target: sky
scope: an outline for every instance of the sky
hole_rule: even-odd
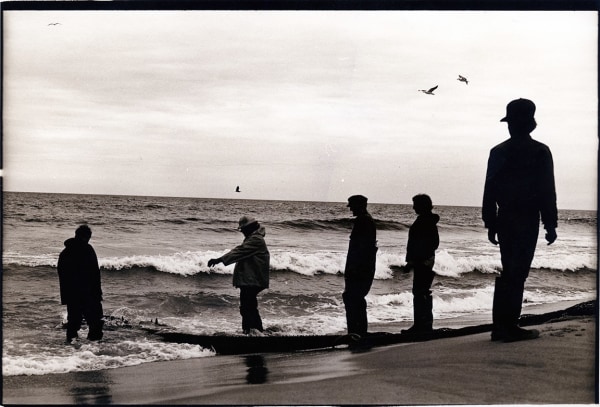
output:
[[[538,126],[531,136],[550,147],[554,160],[559,209],[597,209],[598,115],[597,12],[591,11],[70,11],[3,11],[3,190],[12,191],[344,202],[350,194],[365,194],[370,202],[408,204],[416,193],[429,193],[435,205],[481,205],[489,149],[509,137],[506,124],[500,122],[509,101],[522,97],[535,101]],[[418,91],[438,86],[433,96]],[[468,78],[468,84],[457,80],[459,74]]]

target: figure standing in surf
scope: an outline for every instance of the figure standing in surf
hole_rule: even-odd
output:
[[[91,229],[85,224],[76,228],[75,237],[67,239],[64,243],[65,249],[60,253],[57,267],[60,288],[61,304],[67,306],[67,327],[66,340],[68,344],[74,339],[78,338],[78,332],[84,317],[89,327],[87,339],[92,340],[100,340],[103,336],[103,317],[101,279],[97,256],[93,248],[89,243],[92,235]]]
[[[485,226],[488,230],[488,240],[496,246],[499,242],[502,267],[500,277],[496,278],[493,302],[493,327],[491,340],[509,342],[537,338],[540,333],[536,330],[526,330],[518,326],[522,307],[524,287],[533,260],[539,232],[540,215],[546,231],[545,237],[549,245],[556,241],[557,209],[552,153],[547,146],[531,138],[530,134],[537,126],[534,116],[536,107],[532,101],[525,99],[518,99],[510,102],[506,107],[507,115],[500,121],[507,122],[510,138],[492,149],[489,156],[483,199],[482,216]]]
[[[377,246],[375,222],[367,210],[367,198],[361,195],[354,195],[349,197],[347,206],[356,218],[351,232],[349,245],[344,274],[345,282],[345,288],[342,296],[346,312],[348,334],[355,334],[362,338],[366,335],[368,326],[366,296],[370,290],[375,275]]]
[[[433,206],[431,198],[425,194],[418,194],[412,198],[413,202],[413,208],[418,216],[409,230],[406,256],[407,270],[413,269],[413,306],[414,322],[412,327],[402,332],[409,333],[424,333],[431,332],[433,321],[431,287],[434,277],[433,267],[435,262],[435,252],[439,245],[439,236],[437,226],[440,216],[432,212]]]
[[[208,260],[208,267],[221,263],[227,265],[235,263],[233,278],[233,285],[240,289],[240,313],[242,317],[242,329],[245,335],[263,331],[262,321],[258,309],[257,295],[263,290],[269,287],[269,275],[270,255],[264,238],[266,233],[265,228],[260,225],[257,220],[249,216],[241,216],[238,229],[244,234],[244,240],[241,244],[219,258]]]

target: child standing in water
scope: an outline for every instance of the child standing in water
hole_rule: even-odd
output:
[[[414,271],[413,282],[414,323],[412,327],[401,332],[408,333],[424,333],[431,332],[433,319],[431,288],[434,276],[435,251],[439,245],[439,236],[437,226],[440,216],[432,212],[433,207],[431,198],[425,194],[419,194],[413,197],[413,208],[418,216],[409,229],[406,257],[406,269]]]

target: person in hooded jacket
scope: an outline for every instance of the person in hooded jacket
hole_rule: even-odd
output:
[[[270,255],[264,238],[266,233],[264,228],[253,218],[249,216],[241,216],[238,229],[244,234],[243,243],[222,256],[208,261],[208,266],[211,267],[222,262],[225,266],[235,263],[233,278],[233,285],[240,289],[240,313],[242,317],[242,329],[245,334],[253,334],[257,332],[263,332],[262,320],[259,314],[257,296],[261,291],[269,287],[269,275]]]
[[[65,248],[60,254],[57,267],[60,287],[61,304],[67,306],[67,344],[77,337],[83,318],[87,321],[89,329],[87,339],[92,340],[100,340],[103,336],[103,317],[101,279],[97,256],[92,246],[88,243],[93,232],[87,225],[82,225],[76,229],[74,238],[69,238],[64,242]]]
[[[406,270],[414,270],[412,294],[413,292],[414,321],[413,326],[402,332],[411,333],[426,333],[432,331],[432,325],[433,321],[431,287],[434,277],[433,267],[435,262],[435,252],[439,245],[439,236],[437,226],[440,216],[432,212],[433,206],[431,198],[425,194],[419,194],[413,197],[413,208],[418,216],[409,229],[406,257]]]

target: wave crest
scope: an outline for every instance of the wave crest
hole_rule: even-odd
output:
[[[141,255],[110,257],[100,257],[99,262],[102,269],[114,271],[137,269],[144,269],[186,276],[202,273],[209,274],[232,274],[234,266],[220,264],[211,268],[207,265],[209,259],[220,257],[225,251],[189,251],[165,255]],[[271,270],[275,272],[292,272],[307,276],[313,276],[321,274],[337,274],[343,272],[346,260],[346,253],[326,250],[310,252],[291,250],[271,251]],[[441,250],[437,252],[434,269],[436,274],[447,277],[457,278],[469,273],[496,273],[501,269],[500,256],[496,254],[470,255],[466,256],[453,254],[447,250]],[[589,253],[553,253],[536,256],[531,268],[573,272],[596,270],[596,257]],[[392,279],[395,273],[405,265],[403,253],[380,249],[377,258],[375,279]],[[56,255],[42,255],[30,256],[7,252],[4,256],[4,265],[19,265],[31,267],[44,266],[56,267],[57,261]]]

